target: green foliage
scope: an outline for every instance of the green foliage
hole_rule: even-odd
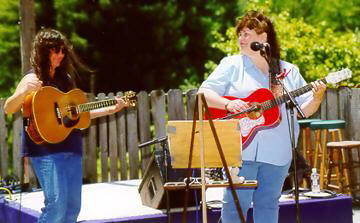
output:
[[[301,19],[291,19],[287,11],[273,17],[276,22],[276,26],[282,45],[282,49],[281,53],[283,59],[298,65],[303,75],[309,82],[321,78],[330,72],[339,70],[346,67],[350,68],[353,72],[353,78],[347,82],[350,87],[355,86],[360,80],[360,74],[359,70],[360,66],[360,49],[358,46],[360,33],[344,32],[335,32],[329,28],[328,29],[324,29],[313,26],[306,23]]]
[[[360,25],[359,15],[360,13],[360,0],[348,0],[344,1],[340,0],[303,0],[299,1],[279,0],[273,0],[271,6],[271,10],[274,14],[278,14],[283,11],[287,11],[294,18],[304,18],[305,22],[317,26],[321,25],[330,28],[335,31],[345,31],[350,30],[355,31],[359,29]]]
[[[0,78],[0,98],[10,95],[13,90],[14,82],[21,77],[20,70],[21,70],[20,57],[19,42],[20,44],[19,34],[18,15],[19,1],[15,0],[0,0]]]
[[[262,11],[271,17],[274,22],[281,45],[281,59],[295,64],[299,67],[302,74],[307,81],[311,81],[319,79],[325,76],[330,72],[336,71],[346,67],[351,69],[353,73],[353,77],[346,82],[342,82],[342,85],[346,85],[352,87],[360,84],[360,63],[359,32],[336,32],[332,29],[321,26],[318,27],[307,23],[301,18],[292,18],[288,12],[284,11],[280,13],[276,13],[270,12],[272,1],[249,1],[248,9],[254,9]],[[239,51],[237,44],[237,38],[235,33],[235,29],[232,27],[227,30],[225,36],[215,31],[214,36],[217,40],[212,45],[228,55],[237,54]],[[211,61],[206,64],[211,72],[214,68],[214,62]],[[205,72],[205,78],[209,74]]]

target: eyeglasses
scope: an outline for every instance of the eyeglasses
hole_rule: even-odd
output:
[[[57,54],[61,52],[64,54],[66,54],[67,51],[65,47],[61,46],[62,47],[53,47],[52,50],[55,51],[53,52]]]

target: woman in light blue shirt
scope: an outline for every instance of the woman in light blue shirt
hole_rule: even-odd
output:
[[[237,112],[247,109],[250,105],[241,99],[229,100],[221,96],[233,96],[239,98],[246,98],[257,89],[264,88],[271,89],[269,77],[269,65],[259,51],[253,51],[250,46],[252,42],[268,43],[270,47],[272,69],[282,72],[286,71],[287,75],[283,78],[283,82],[289,91],[295,90],[307,84],[296,66],[290,63],[280,60],[279,46],[273,25],[270,19],[261,13],[254,11],[250,11],[237,23],[236,28],[241,54],[223,58],[220,63],[207,80],[202,83],[199,92],[203,92],[210,107],[227,110],[229,112]],[[278,202],[283,184],[288,172],[292,156],[290,136],[287,111],[284,104],[279,105],[281,115],[278,123],[270,128],[257,132],[243,150],[242,155],[243,163],[239,175],[249,179],[258,179],[258,187],[254,190],[237,190],[241,206],[245,217],[248,210],[253,201],[254,223],[273,223],[278,222]],[[304,114],[308,117],[316,111],[321,103],[326,87],[321,81],[312,82],[313,90],[296,98]],[[222,210],[222,223],[240,222],[230,189],[225,189],[224,194],[224,204]],[[299,128],[296,123],[295,128],[295,137],[298,138]]]

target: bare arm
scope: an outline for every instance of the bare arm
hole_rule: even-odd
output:
[[[309,117],[317,111],[323,99],[324,94],[326,89],[326,85],[322,82],[320,81],[316,81],[311,83],[313,86],[313,96],[312,100],[310,100],[301,105],[301,109],[302,109],[306,117]]]
[[[214,91],[210,89],[206,88],[200,88],[198,92],[200,93],[204,93],[204,95],[209,106],[215,108],[221,109],[233,112],[238,112],[242,110],[246,109],[249,107],[247,103],[239,99],[235,100],[229,100],[220,96]]]
[[[218,108],[221,109],[225,109],[225,105],[229,102],[229,100],[220,96],[214,91],[210,89],[206,88],[200,88],[198,92],[199,93],[203,93],[206,99],[206,101],[210,107]]]
[[[90,118],[92,119],[104,116],[113,114],[123,109],[124,108],[129,106],[129,104],[124,101],[121,97],[115,97],[116,101],[117,99],[117,103],[116,105],[104,108],[97,109],[90,111]]]
[[[24,76],[18,85],[13,95],[10,96],[5,102],[4,106],[4,110],[6,114],[11,114],[16,112],[19,111],[22,106],[23,103],[26,96],[33,91],[36,91],[40,89],[42,85],[42,81],[39,80],[36,75],[32,73]]]

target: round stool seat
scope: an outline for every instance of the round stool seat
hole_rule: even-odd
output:
[[[321,121],[321,119],[300,119],[302,120],[298,120],[298,125],[299,123],[300,127],[305,127],[303,128],[307,127],[310,127],[310,123],[313,122],[317,121]]]
[[[360,145],[360,141],[340,141],[338,142],[331,142],[327,143],[327,147],[332,148],[346,148],[359,147]]]
[[[322,120],[320,121],[311,122],[310,124],[310,128],[313,129],[341,129],[345,128],[345,121],[343,120]]]

